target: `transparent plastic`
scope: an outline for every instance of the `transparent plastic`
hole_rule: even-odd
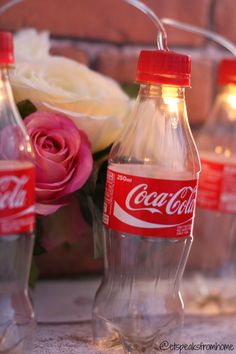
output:
[[[28,290],[28,284],[34,241],[34,233],[28,233],[26,234],[16,234],[0,235],[0,353],[17,354],[32,354],[32,342],[35,325],[35,321],[33,309],[30,300]],[[16,171],[20,169],[26,169],[34,166],[34,157],[31,144],[15,105],[9,81],[7,67],[0,67],[0,171]],[[1,210],[4,203],[1,199]]]
[[[104,348],[122,344],[125,353],[150,353],[158,348],[160,341],[164,339],[172,341],[177,339],[181,329],[183,318],[183,304],[179,288],[181,279],[192,241],[192,237],[171,238],[165,237],[145,237],[123,233],[106,228],[104,232],[105,254],[105,273],[103,281],[96,295],[93,309],[94,337],[95,343]],[[149,177],[159,179],[174,180],[197,179],[200,168],[198,154],[188,124],[183,88],[174,86],[142,85],[133,112],[126,127],[113,147],[110,154],[109,165],[114,170],[136,176]]]
[[[157,34],[157,48],[160,50],[168,50],[167,41],[167,37],[166,32],[162,24],[162,23],[154,11],[149,7],[141,1],[137,0],[122,0],[129,4],[135,7],[141,11],[146,15],[147,15],[152,22],[156,25],[158,31]]]
[[[196,211],[194,234],[195,238],[189,259],[188,267],[187,268],[191,277],[191,288],[186,286],[186,302],[188,311],[199,312],[209,314],[230,313],[236,311],[236,289],[235,285],[236,277],[236,211],[228,212],[198,207]],[[198,134],[197,143],[201,158],[210,162],[227,164],[236,169],[236,85],[228,85],[222,87],[219,92],[208,120]],[[234,206],[236,202],[235,194],[230,197],[235,199]],[[229,181],[232,190],[233,180]],[[215,185],[222,182],[217,181]],[[193,282],[193,275],[196,282]]]
[[[196,26],[178,21],[174,19],[168,18],[162,18],[161,21],[164,24],[172,26],[178,29],[180,29],[191,33],[195,33],[203,36],[210,39],[224,47],[224,48],[228,50],[235,56],[236,54],[236,48],[235,44],[223,36],[220,35],[212,31]]]
[[[28,280],[31,262],[31,257],[33,250],[34,239],[33,235],[10,235],[0,237],[0,353],[23,354],[27,353],[32,353],[33,337],[35,325],[34,315],[28,292]]]

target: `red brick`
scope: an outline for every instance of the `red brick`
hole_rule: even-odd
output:
[[[187,102],[188,114],[189,120],[191,124],[197,124],[201,123],[207,119],[212,106],[213,98],[215,91],[215,68],[213,62],[207,59],[193,59],[192,70],[191,84],[192,88],[187,90],[186,98]]]
[[[72,59],[84,64],[89,65],[89,58],[86,52],[76,47],[71,44],[63,45],[55,44],[51,47],[50,52],[53,55],[64,56],[68,58]]]
[[[111,77],[119,82],[124,83],[134,82],[136,73],[137,59],[138,59],[139,51],[134,49],[128,48],[123,49],[112,46],[105,51],[103,51],[98,55],[96,64],[95,69],[105,75]]]
[[[222,35],[234,42],[236,42],[236,23],[235,19],[236,9],[236,1],[234,0],[216,0],[215,11],[214,16],[215,26],[215,30]]]
[[[35,27],[41,30],[48,29],[53,35],[62,36],[70,36],[94,40],[110,41],[114,41],[118,43],[140,43],[153,44],[156,40],[156,31],[153,23],[137,10],[126,4],[121,0],[101,0],[97,1],[91,0],[56,0],[44,1],[33,0],[29,1],[25,1],[8,10],[1,19],[1,29],[17,30],[23,27]],[[171,17],[203,27],[207,27],[209,15],[211,0],[200,0],[196,1],[184,0],[144,0],[160,17]],[[203,43],[203,39],[199,36],[194,35],[181,31],[172,28],[169,32],[169,44],[176,44],[197,46]]]

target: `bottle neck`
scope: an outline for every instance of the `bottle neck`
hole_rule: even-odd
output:
[[[0,63],[0,74],[1,80],[9,80],[9,66],[5,65],[1,65]]]
[[[227,122],[231,124],[235,123],[236,119],[236,85],[234,84],[230,84],[228,85],[220,85],[218,88],[218,93],[212,111],[209,121],[207,125],[210,124],[215,121],[215,122],[220,123]]]
[[[141,85],[138,98],[138,104],[144,104],[153,105],[154,104],[157,110],[166,117],[168,117],[171,119],[175,116],[182,121],[187,119],[187,114],[185,100],[185,88],[176,86],[158,85],[148,84],[144,84],[146,85]]]
[[[218,86],[220,94],[221,93],[227,93],[231,92],[236,94],[236,84],[228,84],[226,85],[220,85]]]
[[[145,84],[146,85],[141,85],[138,97],[137,104],[144,107],[148,107],[153,110],[153,115],[155,110],[157,114],[157,119],[161,117],[165,117],[166,121],[170,121],[173,127],[177,124],[188,124],[187,115],[186,105],[185,100],[185,88],[176,86],[165,85],[161,85]]]
[[[9,76],[9,66],[0,66],[0,104],[8,102],[10,105],[15,106],[15,103],[13,97],[12,90],[10,85]]]
[[[223,85],[219,86],[219,91],[218,95],[220,96],[221,100],[225,101],[224,102],[229,104],[229,107],[236,109],[236,85],[234,84],[231,84],[227,85]]]
[[[203,158],[212,160],[216,158],[223,162],[234,157],[235,155],[235,144],[236,112],[236,85],[229,84],[231,85],[218,85],[218,93],[215,99],[212,109],[197,138],[197,144]]]
[[[185,179],[187,174],[189,180],[199,172],[199,160],[195,145],[192,137],[188,121],[185,100],[185,89],[182,87],[162,85],[154,85],[146,84],[141,86],[138,97],[128,121],[116,142],[113,145],[110,155],[110,163],[119,164],[142,165],[143,164],[151,166],[150,170],[150,176],[155,176],[155,178],[165,179],[169,172],[173,172],[172,178],[181,179]],[[159,166],[154,174],[153,166]]]
[[[139,96],[143,98],[163,98],[164,101],[170,99],[170,101],[173,100],[173,102],[179,100],[185,100],[185,88],[183,87],[173,86],[163,85],[145,84],[141,84],[139,92]]]
[[[1,141],[0,156],[0,160],[10,160],[21,161],[25,160],[27,161],[34,162],[34,156],[33,151],[30,140],[14,100],[12,89],[10,84],[9,75],[10,66],[0,66],[0,129]]]

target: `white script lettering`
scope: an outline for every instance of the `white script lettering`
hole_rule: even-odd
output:
[[[132,210],[146,210],[152,213],[158,213],[163,214],[163,212],[169,215],[175,214],[179,215],[184,214],[189,214],[193,213],[195,204],[196,194],[196,188],[198,187],[185,186],[173,194],[174,193],[160,192],[154,191],[148,192],[148,184],[143,183],[134,187],[128,194],[125,202],[127,209]]]
[[[24,206],[27,192],[24,188],[28,180],[27,176],[16,177],[18,176],[5,176],[0,178],[0,210],[3,210],[7,208],[11,209],[20,208]]]

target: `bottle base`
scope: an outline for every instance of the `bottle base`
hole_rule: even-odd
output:
[[[110,322],[105,320],[104,319],[97,316],[94,316],[93,321],[93,341],[95,345],[100,347],[103,348],[112,348],[121,345],[121,342],[120,337],[118,332]]]
[[[110,322],[103,318],[97,317],[99,316],[94,316],[93,321],[93,335],[94,343],[100,349],[105,351],[110,350],[109,352],[115,353],[123,348],[124,354],[150,354],[154,353],[161,352],[169,353],[169,348],[165,348],[165,343],[169,344],[174,343],[178,343],[181,333],[183,322],[183,317],[177,320],[173,320],[168,323],[164,328],[158,330],[151,335],[144,336],[136,334],[132,331],[125,331],[125,328],[117,328]],[[130,324],[129,329],[133,326]]]
[[[150,342],[150,340],[142,341],[138,338],[131,338],[123,336],[117,329],[115,329],[113,325],[107,321],[103,319],[96,317],[93,322],[93,334],[94,344],[100,348],[104,350],[112,350],[115,354],[117,350],[120,352],[123,347],[124,354],[151,354],[153,348],[154,342],[153,337]]]
[[[13,322],[9,322],[0,324],[0,354],[32,354],[33,350],[34,338],[36,326],[36,322],[33,320],[26,323],[22,323],[19,325]]]
[[[183,290],[183,294],[185,306],[185,312],[189,314],[206,315],[228,315],[236,313],[236,292],[234,286],[236,279],[236,277],[229,277],[227,280],[218,278],[208,277],[203,276],[200,274],[196,274],[195,277],[191,278],[191,283],[188,279],[184,281],[182,286]]]

